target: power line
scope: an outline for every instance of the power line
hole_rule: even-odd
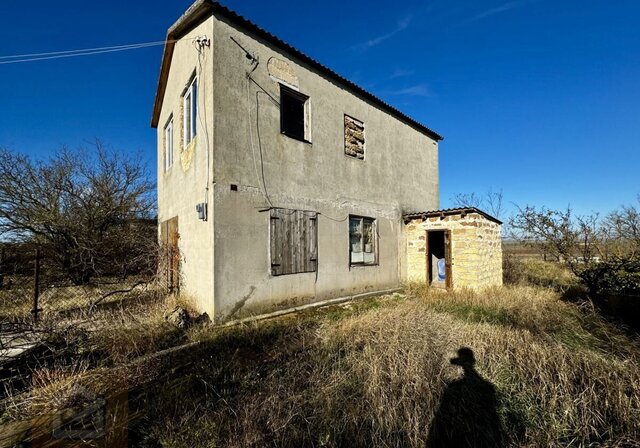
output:
[[[39,56],[60,55],[58,54],[72,53],[85,52],[99,50],[103,50],[121,48],[131,47],[141,45],[147,45],[160,44],[165,42],[163,41],[157,41],[153,42],[121,45],[117,46],[101,47],[81,49],[50,52],[39,53],[21,54],[16,55],[0,56],[0,59],[21,58],[34,57]]]
[[[155,46],[164,45],[165,41],[149,42],[114,46],[81,49],[50,52],[0,56],[0,65],[48,60],[64,58],[85,56],[108,53],[132,50],[151,47]],[[197,38],[166,41],[166,43],[176,42],[180,40],[195,40]]]

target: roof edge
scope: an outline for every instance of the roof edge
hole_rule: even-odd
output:
[[[176,41],[196,26],[204,18],[212,14],[214,3],[210,0],[196,0],[168,30],[166,36],[164,49],[162,58],[151,120],[151,128],[157,128],[160,116],[160,112],[166,90],[166,86],[173,53]]]
[[[481,210],[475,207],[461,207],[459,208],[454,208],[420,212],[415,212],[404,214],[403,217],[404,221],[413,219],[431,217],[441,217],[462,214],[476,213],[484,217],[489,220],[501,225],[504,223],[488,213]]]
[[[365,100],[370,102],[411,127],[437,141],[442,141],[444,137],[387,103],[381,99],[312,58],[239,14],[213,0],[197,0],[174,24],[168,31],[160,72],[151,123],[152,127],[157,128],[159,119],[160,111],[164,96],[174,45],[173,41],[190,30],[205,14],[218,14],[244,29],[287,53],[324,75],[342,85],[348,90]]]

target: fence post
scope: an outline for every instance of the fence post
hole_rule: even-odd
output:
[[[33,308],[31,311],[36,322],[38,319],[38,313],[40,310],[38,306],[40,279],[40,263],[41,257],[40,248],[36,248],[35,255],[34,278]]]

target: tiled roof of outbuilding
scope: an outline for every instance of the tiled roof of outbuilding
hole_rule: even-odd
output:
[[[404,220],[433,217],[441,217],[462,214],[468,214],[475,213],[480,215],[489,220],[502,225],[502,221],[487,213],[475,207],[461,207],[459,208],[453,208],[429,211],[421,212],[414,212],[403,215]]]

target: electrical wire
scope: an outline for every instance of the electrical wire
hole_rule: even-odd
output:
[[[252,154],[252,157],[256,179],[259,183],[261,181],[261,177],[257,165],[257,160],[254,142],[253,140],[252,119],[252,114],[251,89],[250,76],[257,67],[257,63],[251,72],[247,73],[247,84],[246,88],[247,98],[247,110],[248,118],[247,122],[248,128],[248,132]],[[270,206],[265,211],[271,210],[273,206],[270,202],[268,195],[264,189],[263,194]],[[262,179],[262,182],[264,186],[264,179]],[[257,104],[256,107],[257,110]]]
[[[275,209],[267,190],[265,175],[264,162],[260,132],[260,126],[259,119],[260,109],[259,94],[264,94],[274,104],[280,108],[280,102],[256,81],[251,76],[257,68],[259,64],[259,59],[241,45],[238,41],[231,37],[232,41],[245,52],[247,59],[251,60],[253,67],[251,71],[247,72],[246,76],[247,80],[247,105],[249,120],[249,129],[250,143],[253,155],[254,168],[256,172],[256,176],[262,180],[263,193],[269,207],[260,211],[262,212]],[[255,90],[256,106],[256,130],[260,160],[260,174],[257,169],[253,137],[253,133],[251,127],[251,121],[250,83],[253,82],[260,90]],[[319,212],[310,212],[316,215],[320,215],[334,222],[343,222],[349,218],[349,214],[340,219],[325,215]],[[280,210],[281,213],[289,214],[297,212],[293,210],[289,213]]]
[[[202,113],[200,113],[200,108],[198,108],[198,119],[201,127],[205,135],[207,155],[206,172],[206,181],[204,195],[204,202],[206,205],[206,220],[208,220],[209,212],[209,196],[210,170],[213,170],[210,160],[211,155],[210,140],[207,123],[206,106],[206,77],[203,68],[202,60],[205,54],[202,48],[209,45],[204,41],[200,42],[201,37],[197,37],[192,41],[198,52],[198,90],[202,87],[202,95],[198,92],[196,102],[201,98],[203,98],[203,104]],[[205,41],[209,42],[205,35],[204,37]]]
[[[265,177],[264,162],[262,147],[260,131],[259,114],[259,93],[265,93],[258,90],[257,89],[255,93],[256,99],[256,132],[257,136],[260,159],[260,164],[262,181],[264,190],[265,197],[270,206],[273,207],[273,204],[270,199],[268,194]]]
[[[247,97],[249,109],[250,122],[252,121],[250,116],[251,110],[249,100],[250,85],[249,82],[256,84],[260,89],[255,91],[256,103],[256,129],[258,144],[260,159],[260,167],[262,184],[265,198],[270,206],[269,210],[276,208],[273,204],[268,194],[266,183],[264,167],[264,162],[260,132],[259,121],[259,110],[260,112],[259,94],[263,94],[278,107],[280,106],[279,102],[267,91],[250,76],[257,66],[251,72],[247,74],[248,85],[247,86]],[[320,212],[313,212],[335,222],[344,222],[349,218],[349,214],[342,218],[335,218],[324,214]],[[253,140],[253,134],[251,131],[251,125],[249,124],[251,146],[254,153],[254,167],[257,174],[257,168],[255,164],[255,156]]]
[[[318,215],[322,216],[332,221],[337,222],[345,222],[349,217],[349,215],[347,215],[343,218],[339,219],[337,218],[333,218],[327,215],[320,212],[318,212]]]
[[[194,40],[197,38],[190,38],[188,39],[182,39],[150,42],[122,45],[71,50],[48,52],[0,56],[0,65],[22,63],[56,59],[85,56],[125,51],[146,48],[177,42],[181,40]]]

